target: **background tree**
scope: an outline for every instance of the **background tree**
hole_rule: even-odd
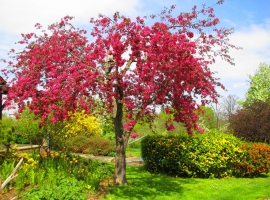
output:
[[[263,101],[259,101],[248,105],[231,116],[230,120],[230,124],[229,129],[230,127],[233,131],[234,135],[238,136],[236,137],[244,138],[248,141],[255,142],[261,142],[270,143],[270,106],[269,101],[265,102]]]
[[[256,70],[254,75],[250,75],[248,76],[250,80],[249,81],[249,88],[247,94],[246,92],[246,97],[245,101],[241,103],[244,106],[246,106],[258,101],[265,101],[270,98],[270,65],[269,65],[265,63],[260,63],[258,70]]]
[[[34,115],[36,114],[31,113],[28,107],[24,107],[26,108],[20,113],[16,114],[15,128],[15,132],[19,135],[23,137],[28,139],[28,143],[42,145],[43,139],[46,139],[46,130],[44,130],[44,127],[40,127],[39,125],[41,121]]]
[[[53,24],[39,36],[32,33],[23,35],[23,40],[18,42],[26,45],[23,51],[14,55],[15,62],[9,61],[10,72],[15,78],[10,82],[11,87],[8,96],[7,104],[13,101],[19,105],[21,112],[24,107],[25,100],[29,100],[29,109],[40,116],[44,121],[51,115],[52,122],[61,121],[68,116],[69,111],[74,112],[79,109],[83,109],[88,113],[93,112],[96,105],[95,98],[99,98],[107,112],[111,113],[114,122],[116,143],[115,176],[115,184],[126,184],[126,159],[125,150],[131,131],[138,120],[146,114],[155,112],[156,107],[169,107],[176,111],[173,113],[175,121],[184,123],[188,132],[192,133],[192,129],[198,129],[197,123],[197,116],[194,111],[199,108],[195,98],[200,98],[202,105],[212,102],[217,102],[218,94],[214,88],[219,87],[225,88],[215,78],[210,70],[209,65],[215,62],[215,56],[219,56],[226,61],[233,64],[232,60],[228,53],[230,48],[237,48],[228,42],[233,29],[218,28],[219,19],[215,16],[213,7],[208,8],[204,5],[199,11],[195,5],[190,13],[181,13],[173,17],[172,12],[175,6],[164,10],[158,16],[152,15],[148,23],[154,22],[150,25],[146,25],[143,18],[139,17],[134,21],[117,13],[111,18],[101,15],[96,19],[90,19],[93,26],[90,43],[85,35],[86,31],[74,28],[70,22],[72,17],[67,16],[58,23]],[[222,4],[224,0],[220,0],[216,4]],[[40,24],[36,24],[36,28],[41,28]]]
[[[238,108],[239,110],[239,105],[238,103],[239,97],[235,95],[229,95],[226,97],[222,98],[222,101],[220,103],[224,114],[223,115],[225,120],[229,121],[230,116],[234,114],[237,110]]]
[[[220,101],[217,103],[212,104],[211,107],[213,109],[215,118],[215,128],[222,131],[226,131],[229,124],[229,120],[230,116],[236,112],[240,107],[240,106],[238,103],[238,101],[239,97],[235,95],[229,95],[226,97],[220,98]]]
[[[212,108],[213,107],[207,106],[203,106],[202,108],[204,112],[199,115],[200,125],[204,130],[208,130],[217,128],[216,127],[216,119],[214,111]]]
[[[15,120],[11,118],[6,116],[7,115],[3,115],[2,121],[1,119],[0,122],[0,148],[2,148],[2,144],[6,149],[6,153],[7,151],[8,153],[11,148],[11,145],[15,143],[16,139],[16,135],[14,127],[14,122]]]
[[[136,131],[140,133],[140,136],[146,135],[148,135],[144,133],[153,134],[178,134],[182,133],[186,134],[186,129],[183,123],[179,123],[174,121],[173,116],[174,118],[173,111],[171,108],[166,108],[155,114],[150,116],[146,116],[143,120],[139,121],[134,128]],[[170,111],[167,110],[169,109]]]

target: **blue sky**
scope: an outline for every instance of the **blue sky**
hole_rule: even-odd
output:
[[[203,4],[210,6],[215,4],[217,0],[99,0],[97,1],[89,0],[11,0],[0,0],[0,58],[7,58],[7,54],[11,48],[21,50],[22,46],[13,44],[19,40],[21,33],[27,33],[35,31],[34,26],[37,22],[41,23],[44,27],[58,21],[67,14],[75,17],[74,24],[77,27],[81,27],[87,29],[89,26],[89,19],[96,16],[100,13],[110,16],[117,11],[129,17],[143,16],[153,14],[158,14],[165,6],[169,8],[172,4],[176,5],[175,14],[184,11],[190,11],[195,4],[199,7]],[[243,50],[233,50],[229,53],[235,60],[235,66],[232,66],[218,58],[216,63],[210,67],[212,70],[218,72],[215,76],[225,85],[227,91],[218,90],[222,96],[226,96],[230,94],[238,95],[243,100],[248,87],[248,79],[247,74],[254,74],[261,61],[270,64],[270,0],[225,0],[224,4],[214,7],[216,16],[221,20],[220,26],[228,28],[234,27],[235,32],[230,38],[232,43],[243,48]],[[5,68],[4,64],[0,62],[0,68]]]

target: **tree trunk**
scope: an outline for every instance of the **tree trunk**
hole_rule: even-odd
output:
[[[120,185],[127,184],[126,175],[126,149],[124,144],[123,139],[118,136],[117,135],[116,144],[116,152],[115,165],[115,169],[114,180],[115,184]]]
[[[115,106],[114,104],[115,109],[114,118],[115,134],[116,138],[116,152],[115,165],[115,169],[114,180],[115,184],[120,185],[127,184],[126,175],[126,147],[128,139],[128,132],[124,130],[123,123],[124,123],[123,116],[123,104],[117,100],[115,100]]]

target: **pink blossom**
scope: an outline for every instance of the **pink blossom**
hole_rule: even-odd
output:
[[[229,56],[228,49],[233,48],[240,49],[223,40],[229,41],[230,29],[214,27],[220,21],[214,14],[214,8],[203,5],[202,9],[193,9],[190,13],[174,15],[172,13],[174,6],[165,10],[160,14],[161,20],[152,15],[154,23],[146,26],[143,17],[137,17],[134,21],[127,17],[117,14],[111,17],[101,15],[97,18],[90,21],[93,28],[90,32],[89,40],[84,34],[88,31],[74,28],[71,22],[73,18],[69,16],[64,17],[60,22],[50,25],[43,35],[36,36],[32,33],[28,34],[22,34],[21,44],[25,44],[25,48],[20,53],[16,53],[6,64],[8,69],[7,71],[14,79],[9,83],[11,87],[6,101],[9,105],[14,102],[19,105],[21,113],[26,101],[30,99],[29,108],[37,114],[45,121],[51,116],[54,122],[62,120],[67,116],[67,112],[82,109],[103,115],[105,111],[112,112],[116,110],[121,112],[127,122],[122,125],[127,131],[131,131],[138,120],[143,117],[152,120],[155,116],[155,108],[170,105],[165,109],[168,114],[174,114],[174,120],[185,124],[188,132],[191,133],[193,129],[200,129],[196,126],[197,120],[194,113],[197,109],[196,98],[200,98],[203,104],[216,102],[219,96],[216,90],[217,86],[224,89],[223,85],[216,80],[209,66],[216,56],[225,57],[230,64],[234,60]],[[107,55],[113,55],[109,68],[110,72],[105,72]],[[170,122],[165,126],[170,132],[174,130],[174,125]],[[204,30],[206,26],[213,28],[211,34]],[[36,24],[36,28],[41,28],[41,24]],[[196,42],[190,38],[194,38],[196,32]],[[127,55],[124,60],[123,55]]]
[[[138,138],[139,136],[139,134],[137,133],[134,133],[130,134],[130,137],[134,139]]]

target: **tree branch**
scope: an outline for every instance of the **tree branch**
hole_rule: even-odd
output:
[[[2,191],[8,183],[18,176],[19,175],[15,175],[15,174],[22,163],[23,162],[23,158],[22,157],[16,166],[11,173],[9,177],[5,180],[1,186],[0,192],[1,191]]]

